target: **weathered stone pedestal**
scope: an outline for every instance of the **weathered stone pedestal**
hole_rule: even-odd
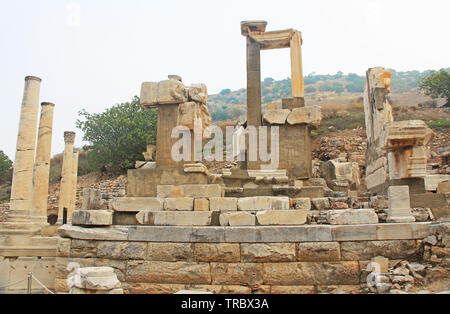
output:
[[[415,222],[415,219],[411,212],[410,202],[409,187],[407,186],[391,186],[388,190],[389,208],[387,212],[388,213],[387,222],[396,223],[400,223]]]

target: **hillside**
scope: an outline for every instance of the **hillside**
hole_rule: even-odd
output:
[[[305,77],[305,100],[310,105],[317,105],[324,106],[332,104],[348,104],[360,101],[364,90],[366,78],[355,73],[351,73],[344,75],[341,71],[333,75],[318,75],[313,73]],[[214,122],[218,121],[237,120],[241,121],[245,120],[246,106],[246,89],[244,88],[234,91],[228,89],[224,89],[218,94],[209,95],[208,102],[208,107]],[[418,83],[421,78],[429,73],[429,71],[420,72],[416,71],[398,72],[390,68],[392,73],[391,86],[391,102],[400,105],[412,105],[431,101],[430,97],[420,94],[418,90]],[[263,110],[268,103],[276,103],[279,107],[281,104],[281,98],[291,97],[291,79],[287,78],[283,80],[275,80],[272,78],[266,78],[261,82]],[[441,106],[445,101],[441,100],[436,103]]]

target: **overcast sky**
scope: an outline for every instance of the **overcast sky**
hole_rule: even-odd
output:
[[[382,0],[297,0],[293,1],[275,0],[180,1],[126,0],[117,1],[111,0],[0,0],[0,92],[2,105],[0,119],[1,149],[14,161],[20,109],[25,76],[32,75],[42,78],[40,102],[46,101],[55,103],[52,154],[61,153],[64,147],[63,132],[69,130],[77,131],[76,146],[82,146],[82,132],[75,128],[78,110],[85,109],[91,112],[100,112],[114,104],[127,101],[139,94],[141,82],[164,80],[168,74],[179,74],[185,83],[206,83],[210,93],[216,93],[225,88],[238,89],[246,86],[245,39],[240,34],[240,21],[262,19],[268,21],[267,31],[294,28],[302,32],[304,73],[333,74],[339,71],[363,74],[368,67],[378,66],[406,70],[438,69],[450,66],[449,17],[450,1]],[[290,76],[289,49],[262,52],[262,77],[281,79]]]

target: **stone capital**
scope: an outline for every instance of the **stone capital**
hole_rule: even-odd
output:
[[[172,75],[168,75],[168,77],[169,81],[171,79],[176,80],[180,82],[182,82],[182,80],[181,76],[173,74]]]
[[[255,21],[242,21],[241,24],[241,34],[244,36],[248,36],[250,32],[265,32],[265,30],[267,25],[267,21],[259,20]]]
[[[25,81],[31,80],[35,80],[39,82],[43,81],[38,77],[32,76],[26,76],[25,79]]]
[[[44,106],[49,106],[53,107],[56,105],[54,103],[46,102],[42,102],[41,104],[42,108]]]
[[[65,143],[72,143],[73,145],[75,138],[75,132],[70,131],[66,131],[65,133],[64,131],[64,139]]]

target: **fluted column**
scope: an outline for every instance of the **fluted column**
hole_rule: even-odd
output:
[[[39,221],[46,222],[47,214],[48,193],[49,181],[50,161],[51,155],[52,133],[54,103],[43,102],[41,105],[41,113],[39,125],[37,145],[33,181],[33,187],[31,211],[31,219],[34,221]]]
[[[62,175],[60,189],[60,197],[59,201],[58,216],[61,220],[63,216],[63,209],[67,207],[68,213],[67,219],[70,220],[72,212],[70,208],[72,195],[72,183],[73,161],[73,149],[75,137],[75,132],[66,131],[64,134],[65,147],[63,156]]]
[[[72,186],[71,205],[70,207],[73,213],[74,210],[76,210],[76,201],[77,187],[77,183],[78,163],[79,152],[74,152],[73,155],[73,160],[72,179]]]
[[[37,126],[39,103],[40,87],[41,79],[33,76],[27,76],[25,79],[25,85],[21,109],[19,127],[16,149],[11,191],[11,202],[10,200],[11,211],[10,216],[16,215],[25,216],[29,216],[31,204],[33,175]]]

